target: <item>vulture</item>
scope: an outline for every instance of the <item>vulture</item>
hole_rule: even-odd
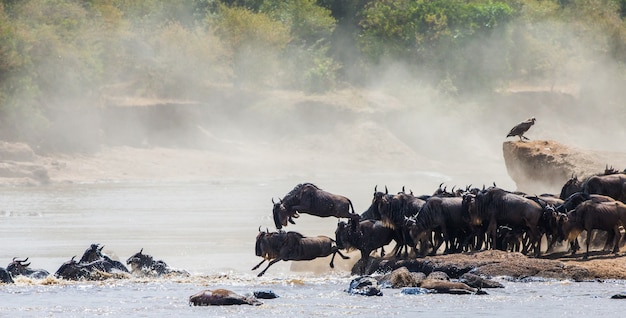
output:
[[[520,137],[520,141],[523,141],[523,139],[529,140],[530,139],[524,136],[524,135],[530,128],[535,122],[535,117],[531,118],[518,124],[511,129],[506,138],[516,136]]]

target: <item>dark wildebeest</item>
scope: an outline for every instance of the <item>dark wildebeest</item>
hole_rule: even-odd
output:
[[[298,217],[300,212],[321,217],[330,217],[360,219],[359,215],[355,213],[352,203],[349,199],[344,196],[330,193],[323,190],[311,183],[299,184],[286,195],[283,199],[278,202],[274,202],[273,211],[274,222],[277,229],[280,229],[293,219]]]
[[[122,272],[131,273],[122,262],[112,259],[108,256],[102,253],[103,246],[99,246],[99,244],[92,244],[84,253],[81,258],[79,262],[81,264],[86,264],[91,263],[95,261],[102,260],[107,262],[111,264],[113,269],[118,270]]]
[[[11,273],[13,277],[20,275],[35,279],[41,279],[45,278],[49,276],[49,272],[42,269],[38,269],[34,270],[29,268],[30,263],[25,263],[29,260],[27,258],[23,260],[19,260],[15,256],[7,267],[7,271]]]
[[[257,256],[263,257],[264,260],[251,269],[255,270],[266,260],[270,262],[265,269],[258,274],[258,277],[262,276],[271,265],[281,260],[286,261],[293,261],[312,260],[316,258],[332,255],[329,267],[334,268],[334,258],[337,253],[344,259],[348,259],[339,250],[334,240],[326,236],[306,237],[297,232],[264,232],[260,231],[256,238],[255,251]]]
[[[577,192],[584,192],[584,187],[591,178],[592,177],[587,177],[580,181],[577,176],[573,175],[563,186],[559,197],[564,200],[568,198],[571,195]],[[596,177],[600,177],[617,174],[623,174],[617,170],[612,167],[609,168],[607,164],[604,172],[595,175]],[[607,194],[600,192],[595,192],[586,192],[588,193]]]
[[[384,226],[382,222],[373,220],[365,220],[357,222],[351,219],[347,223],[342,221],[338,223],[335,233],[337,245],[338,249],[345,249],[349,251],[357,248],[361,254],[361,263],[360,274],[364,275],[369,260],[370,254],[375,250],[391,243],[395,238],[397,232],[388,227]]]
[[[621,237],[620,226],[626,225],[626,204],[619,201],[607,202],[602,202],[596,203],[591,200],[588,200],[578,205],[573,211],[568,213],[568,218],[564,225],[563,231],[569,240],[575,239],[582,230],[587,231],[586,252],[582,259],[587,259],[591,242],[591,230],[601,230],[613,233],[613,253],[619,253],[619,244]]]
[[[626,202],[626,174],[617,173],[615,174],[597,176],[592,176],[585,181],[582,186],[582,192],[589,194],[598,194],[605,195],[622,202]]]
[[[413,240],[406,225],[406,219],[416,216],[426,201],[412,194],[408,194],[403,191],[393,195],[388,194],[387,188],[385,188],[385,195],[381,197],[378,203],[379,205],[378,209],[381,215],[381,220],[385,226],[392,228],[396,232],[395,237],[397,244],[394,249],[396,257],[401,254],[404,246],[405,255],[408,255],[408,247],[415,248],[416,243]]]
[[[135,274],[157,276],[174,273],[175,274],[189,274],[185,271],[171,269],[164,261],[160,260],[154,260],[153,256],[147,254],[143,254],[143,247],[139,252],[135,254],[128,258],[126,263],[131,266],[131,272]]]
[[[80,263],[75,261],[75,256],[70,260],[61,265],[54,275],[56,277],[69,280],[95,280],[100,279],[103,277],[97,274],[98,272],[105,273],[110,273],[113,268],[112,264],[104,260],[98,260],[88,263]]]
[[[540,255],[540,242],[541,234],[539,226],[544,211],[538,203],[519,195],[511,193],[497,187],[493,187],[479,193],[473,198],[474,204],[470,205],[469,213],[471,218],[471,224],[478,225],[487,222],[487,232],[488,236],[491,240],[491,244],[494,244],[497,238],[497,230],[499,225],[505,225],[514,229],[519,228],[524,229],[529,237],[530,243],[534,251],[536,256]],[[529,252],[525,250],[524,253]]]
[[[14,283],[14,282],[10,273],[5,269],[0,267],[0,283]]]
[[[468,219],[463,211],[464,206],[462,197],[445,197],[431,196],[425,203],[414,218],[414,223],[410,229],[410,234],[414,242],[424,242],[429,239],[434,231],[441,234],[441,238],[436,238],[431,254],[435,254],[441,245],[445,243],[445,253],[449,253],[458,249],[468,247],[471,231]],[[422,253],[426,252],[422,249]]]
[[[604,202],[612,202],[616,200],[608,196],[597,194],[587,194],[583,192],[577,192],[572,194],[560,205],[556,207],[556,210],[559,214],[559,218],[562,219],[563,214],[567,215],[568,212],[573,210],[580,204],[588,200],[590,200],[595,203]],[[607,234],[607,239],[605,245],[604,250],[610,249],[614,238],[613,236],[613,232],[609,231]],[[581,248],[578,244],[578,240],[570,240],[572,244],[570,249],[574,252]],[[559,239],[562,240],[566,240],[562,232],[562,226],[559,226],[559,232],[560,230]]]

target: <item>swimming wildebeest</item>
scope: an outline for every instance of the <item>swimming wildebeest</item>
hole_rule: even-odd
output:
[[[75,261],[75,256],[70,260],[61,265],[54,275],[56,277],[69,280],[100,280],[103,276],[99,273],[110,273],[113,268],[112,264],[104,260],[98,260],[88,263],[80,263]]]
[[[298,185],[286,195],[283,199],[278,202],[273,201],[273,217],[276,228],[280,229],[289,222],[293,223],[292,218],[297,218],[299,213],[305,213],[321,217],[354,218],[358,220],[360,218],[358,214],[355,214],[352,202],[344,196],[330,193],[323,190],[311,183],[298,184]]]
[[[14,282],[10,273],[5,269],[0,267],[0,283],[14,283]]]
[[[254,297],[249,297],[241,295],[229,290],[223,289],[217,289],[213,290],[206,290],[202,291],[190,296],[189,301],[190,307],[191,305],[198,306],[212,306],[235,305],[240,305],[244,304],[253,305],[259,305],[263,304]]]
[[[99,246],[99,244],[91,244],[89,248],[85,251],[81,258],[79,262],[81,264],[86,264],[91,263],[95,261],[102,260],[107,262],[111,264],[112,268],[123,272],[130,273],[124,264],[119,261],[111,259],[110,257],[102,253],[103,246]]]
[[[136,274],[160,276],[161,275],[173,273],[178,274],[188,274],[187,272],[178,270],[174,270],[169,267],[164,261],[160,260],[154,260],[153,256],[141,253],[143,252],[143,247],[139,252],[133,255],[127,259],[127,264],[131,266],[131,272]]]
[[[29,260],[27,258],[23,260],[18,260],[17,257],[13,257],[12,262],[5,268],[10,272],[13,277],[20,275],[36,279],[43,279],[49,275],[48,271],[42,269],[38,269],[34,270],[29,268],[30,263],[25,263]]]
[[[251,269],[255,270],[267,260],[269,263],[265,269],[258,274],[258,277],[262,276],[271,265],[281,260],[286,261],[293,261],[312,260],[319,257],[325,257],[331,255],[330,267],[334,269],[334,259],[336,254],[339,254],[344,260],[349,258],[343,255],[339,250],[334,240],[326,236],[306,237],[297,232],[264,232],[260,231],[256,237],[255,252],[257,256],[264,257],[262,261]]]
[[[358,249],[361,253],[361,267],[359,271],[361,275],[365,274],[371,252],[377,249],[387,245],[395,238],[396,231],[388,227],[384,226],[382,222],[373,220],[364,220],[359,222],[351,219],[347,222],[340,221],[335,232],[337,245],[338,248],[347,250]]]

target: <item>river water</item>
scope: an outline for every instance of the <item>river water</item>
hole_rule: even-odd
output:
[[[256,278],[257,271],[249,270],[261,260],[254,255],[254,241],[259,227],[273,229],[270,199],[282,197],[298,183],[294,178],[267,180],[218,180],[202,182],[158,182],[54,185],[43,187],[0,189],[0,266],[6,266],[13,257],[28,257],[32,268],[44,268],[53,274],[61,264],[76,254],[79,258],[92,242],[104,245],[105,254],[123,261],[140,250],[166,262],[170,267],[184,269],[192,274],[188,277],[110,279],[96,282],[69,282],[50,277],[44,280],[16,279],[16,284],[0,285],[0,316],[71,317],[122,315],[129,316],[192,316],[205,317],[234,316],[264,317],[327,316],[413,316],[417,314],[429,316],[494,316],[539,314],[543,316],[557,316],[614,314],[626,305],[609,297],[626,290],[626,281],[617,281],[580,283],[557,281],[513,282],[497,277],[506,288],[488,291],[490,295],[402,295],[399,290],[385,289],[382,297],[351,296],[344,292],[352,278],[348,272],[352,262],[336,258],[334,271],[328,268],[328,259],[305,262],[280,262],[272,266],[262,278]],[[193,307],[188,306],[188,297],[203,289],[227,288],[241,294],[269,289],[280,295],[279,299],[263,300],[263,306]],[[383,176],[370,175],[355,178],[323,177],[314,182],[328,191],[345,195],[351,199],[359,213],[368,207],[375,183]],[[320,235],[334,236],[337,220],[303,215],[288,230],[298,231],[307,236]],[[436,187],[445,176],[421,173],[395,178],[395,187],[401,187],[404,178],[419,179]]]

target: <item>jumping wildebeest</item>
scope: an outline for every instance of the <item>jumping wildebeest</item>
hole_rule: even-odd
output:
[[[351,219],[347,223],[342,221],[338,223],[335,233],[337,245],[338,248],[347,250],[358,249],[361,253],[361,265],[360,274],[364,275],[371,252],[377,249],[387,245],[396,237],[396,231],[388,227],[384,226],[382,222],[373,220],[365,220],[358,222]]]
[[[18,260],[17,257],[13,257],[12,262],[5,268],[11,273],[13,277],[20,275],[35,279],[41,279],[45,278],[49,276],[49,272],[45,270],[41,269],[34,270],[29,268],[30,263],[25,263],[29,260],[27,258],[23,260]]]
[[[104,260],[98,260],[88,263],[80,263],[75,261],[75,256],[70,260],[61,265],[54,275],[56,277],[69,280],[95,280],[103,278],[97,273],[110,273],[113,268],[112,264]]]
[[[251,269],[255,270],[266,260],[270,262],[265,269],[258,274],[258,277],[262,276],[271,265],[281,260],[286,261],[293,261],[312,260],[319,257],[325,257],[332,254],[330,267],[334,269],[334,259],[336,254],[339,254],[344,260],[349,258],[343,255],[339,250],[334,240],[326,236],[306,237],[297,232],[264,232],[260,231],[256,238],[255,251],[257,256],[263,257],[264,260]]]
[[[171,269],[164,261],[160,260],[154,260],[153,256],[141,253],[143,252],[143,247],[139,252],[135,254],[128,258],[126,263],[131,266],[131,273],[135,274],[157,276],[173,273],[178,274],[189,274],[185,271]]]
[[[607,231],[613,233],[613,253],[619,253],[619,244],[621,237],[620,226],[626,225],[626,204],[619,201],[607,202],[602,202],[596,203],[591,200],[588,200],[578,205],[573,211],[568,213],[568,220],[563,226],[565,235],[571,240],[576,238],[583,230],[587,231],[586,252],[582,259],[587,259],[588,257],[591,240],[591,231],[595,229]]]
[[[273,205],[273,217],[276,228],[280,229],[284,226],[293,218],[297,218],[299,213],[305,213],[321,217],[352,218],[357,220],[361,217],[353,211],[354,209],[350,200],[344,196],[330,193],[323,190],[311,183],[298,184],[283,199]]]
[[[81,264],[86,264],[91,263],[95,261],[102,260],[107,262],[111,264],[112,268],[123,272],[130,273],[124,264],[116,260],[111,259],[110,257],[102,253],[103,246],[99,246],[99,244],[92,244],[84,253],[81,258],[79,262]]]
[[[477,225],[488,222],[487,231],[493,245],[496,240],[498,226],[505,225],[515,229],[517,227],[525,229],[529,237],[531,246],[534,248],[535,256],[540,254],[540,244],[541,233],[539,228],[539,224],[544,212],[541,206],[535,202],[522,196],[508,192],[499,188],[493,187],[478,193],[474,198],[474,204],[470,205],[470,209],[471,223]]]

